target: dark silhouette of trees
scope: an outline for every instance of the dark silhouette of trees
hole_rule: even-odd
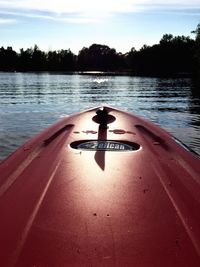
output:
[[[32,49],[28,49],[24,50],[23,48],[21,49],[20,50],[20,54],[18,56],[18,65],[16,70],[23,71],[28,71],[32,70]]]
[[[46,69],[46,57],[45,53],[40,50],[37,45],[35,45],[32,51],[32,69],[35,71],[42,71]]]
[[[18,56],[18,63],[17,70],[24,71],[44,71],[46,68],[46,56],[45,52],[42,52],[36,44],[33,49],[31,48],[29,48],[24,51],[24,49],[20,49],[20,53]]]
[[[166,65],[168,69],[170,68],[172,73],[173,72],[177,72],[184,73],[191,72],[193,67],[193,63],[194,45],[195,44],[194,40],[190,39],[190,37],[180,36],[174,37],[171,35],[164,35],[160,42],[161,48],[161,55],[163,55],[163,57],[166,63]],[[164,68],[164,71],[166,71],[166,68]]]
[[[22,48],[18,54],[10,47],[5,48],[3,47],[0,48],[0,71],[62,71],[66,72],[77,71],[95,71],[118,72],[122,72],[126,71],[135,75],[141,75],[158,76],[179,74],[198,73],[200,76],[200,23],[194,32],[196,34],[195,39],[183,36],[174,36],[171,34],[164,34],[159,43],[152,46],[145,45],[138,51],[133,47],[130,51],[124,54],[115,52],[116,50],[106,45],[96,44],[92,44],[89,48],[84,47],[79,51],[78,55],[73,54],[70,49],[65,50],[51,51],[47,52],[41,51],[36,44],[33,48],[29,48],[25,50]]]
[[[200,77],[200,22],[197,26],[196,30],[192,32],[195,33],[196,37],[195,38],[195,46],[194,59],[195,75],[198,77]]]
[[[47,69],[50,71],[58,71],[59,69],[59,57],[57,52],[55,51],[49,51],[47,54],[47,60],[46,65],[47,63]]]
[[[58,52],[60,60],[60,70],[63,71],[73,71],[75,70],[76,60],[76,56],[72,53],[70,49],[66,50],[61,50]]]
[[[53,71],[74,71],[76,67],[76,56],[72,53],[70,49],[66,50],[54,51],[49,51],[46,55],[46,70]]]
[[[92,44],[89,48],[85,48],[85,47],[79,52],[78,57],[77,65],[79,70],[87,70],[114,71],[118,70],[121,68],[122,60],[123,55],[119,53],[116,52],[116,50],[105,45],[96,44]]]
[[[2,46],[0,49],[0,70],[7,71],[14,71],[16,69],[17,65],[18,57],[16,52],[14,51],[13,51],[12,47],[7,47],[7,49],[4,49]]]
[[[191,73],[193,68],[194,41],[188,37],[180,36],[174,37],[170,34],[164,34],[158,45],[148,46],[144,45],[138,52],[133,48],[128,54],[127,56],[130,68],[132,69],[135,74],[140,75],[165,75],[185,73]]]

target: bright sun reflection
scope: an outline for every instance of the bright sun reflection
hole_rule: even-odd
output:
[[[97,78],[93,80],[95,81],[93,82],[95,82],[99,84],[104,83],[108,81],[108,79],[101,78]]]

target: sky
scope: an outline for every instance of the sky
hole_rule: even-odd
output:
[[[125,53],[130,51],[133,47],[138,50],[145,44],[150,45],[158,43],[164,34],[182,35],[194,38],[194,34],[190,32],[195,30],[200,20],[200,0],[97,0],[0,0],[0,47],[12,46],[13,49],[17,51],[21,48],[30,48],[37,44],[42,51],[65,49],[69,49],[76,54],[84,47],[88,47],[94,43],[107,45],[111,48],[115,48],[117,52]]]

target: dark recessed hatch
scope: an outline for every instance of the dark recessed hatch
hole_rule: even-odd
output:
[[[126,141],[122,141],[104,140],[85,140],[83,141],[78,141],[71,143],[71,147],[78,150],[95,151],[117,151],[121,152],[126,151],[135,151],[139,149],[140,147],[140,145],[136,143]]]

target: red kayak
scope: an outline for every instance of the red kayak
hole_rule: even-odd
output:
[[[0,164],[0,267],[7,267],[13,266],[18,267],[113,266],[127,267],[200,267],[200,159],[181,145],[168,133],[152,123],[126,112],[106,106],[98,108],[94,108],[65,118],[33,138]]]

